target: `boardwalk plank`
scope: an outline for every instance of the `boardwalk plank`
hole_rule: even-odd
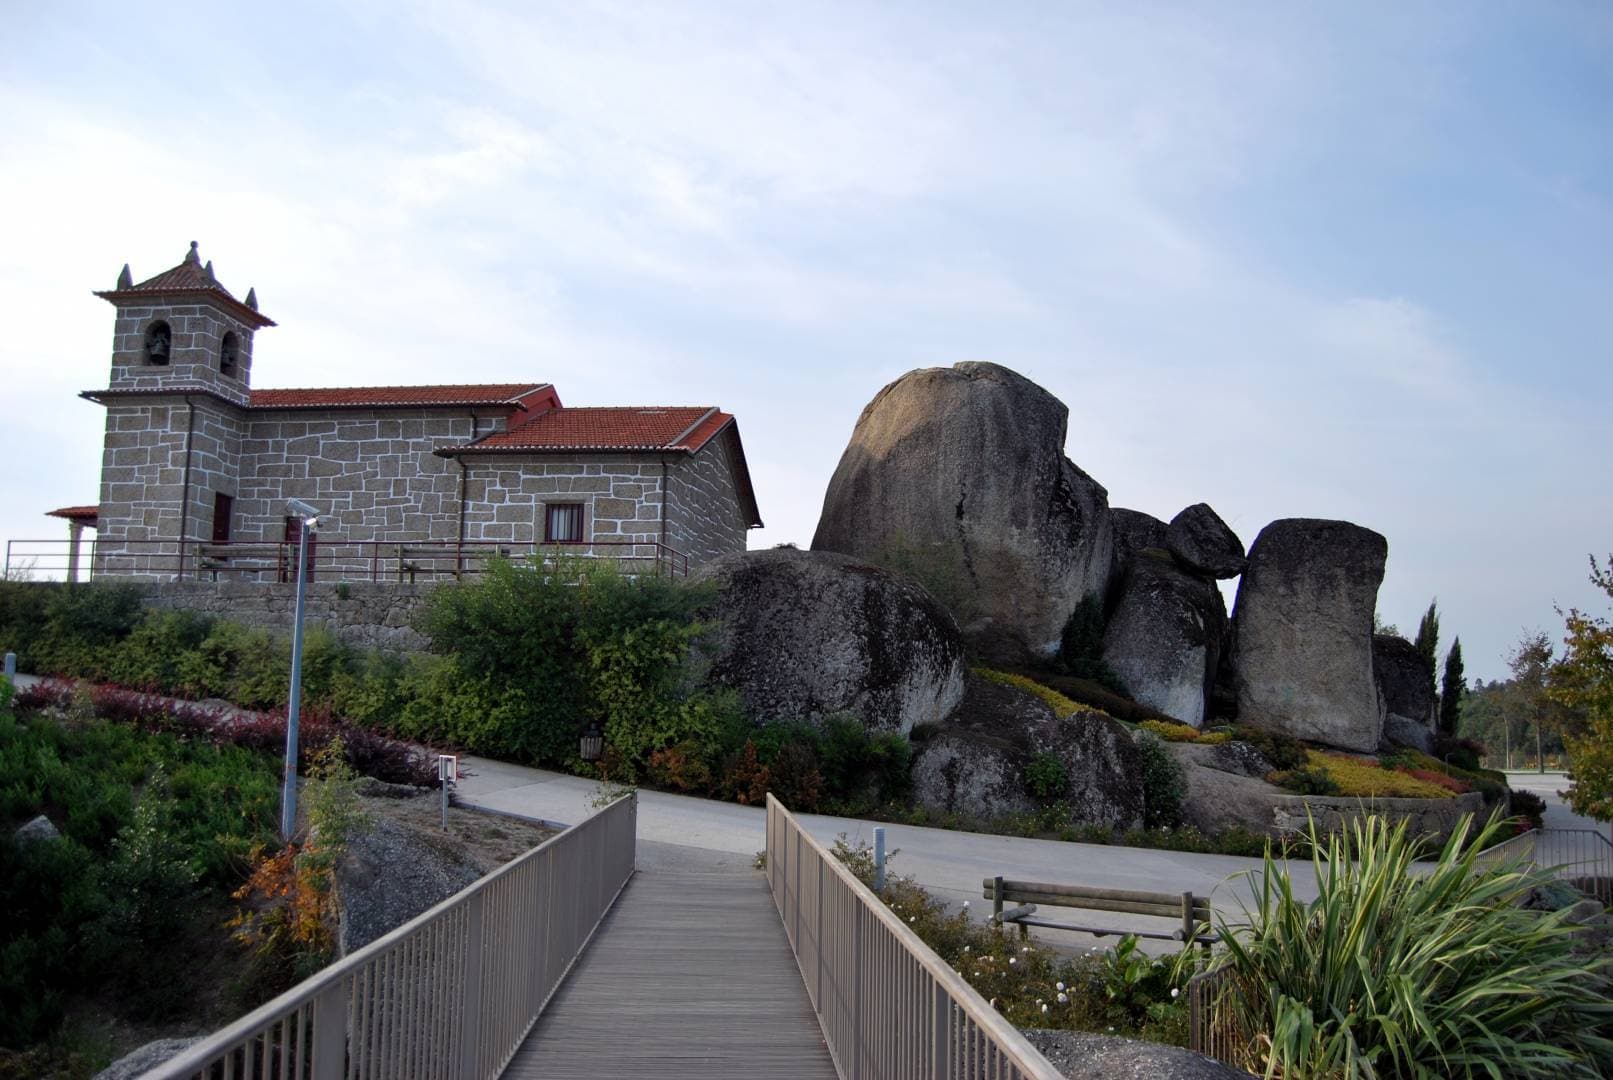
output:
[[[606,1080],[617,1077],[693,1078],[742,1077],[758,1080],[833,1080],[837,1077],[764,878],[750,873],[642,872],[634,877],[504,1075],[511,1080]]]

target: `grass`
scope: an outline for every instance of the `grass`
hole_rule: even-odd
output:
[[[1049,706],[1060,719],[1064,718],[1084,709],[1107,716],[1102,710],[1079,704],[1057,691],[1027,676],[976,666],[972,672],[980,677],[999,684],[1009,686],[1031,694]]]

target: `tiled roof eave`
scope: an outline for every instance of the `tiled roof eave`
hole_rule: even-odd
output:
[[[256,328],[272,327],[278,325],[271,319],[219,289],[191,287],[182,288],[136,288],[97,291],[93,294],[116,305],[122,306],[160,298],[184,299],[188,298],[203,299],[227,309],[238,318]]]
[[[472,443],[441,447],[434,451],[435,455],[443,457],[470,455],[523,454],[619,453],[680,454],[690,454],[694,452],[689,446],[647,445],[512,445],[505,443],[494,445],[482,445]]]

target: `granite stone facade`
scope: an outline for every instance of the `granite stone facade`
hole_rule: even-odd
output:
[[[584,529],[575,553],[629,560],[629,569],[683,569],[744,548],[747,528],[760,525],[734,418],[717,410],[692,407],[564,408],[549,383],[255,391],[250,386],[254,330],[274,323],[224,290],[193,247],[183,264],[136,286],[126,269],[117,289],[99,294],[117,306],[110,385],[84,395],[107,407],[94,573],[157,581],[186,577],[257,582],[283,581],[296,524],[286,517],[286,500],[300,499],[320,509],[315,561],[320,580],[398,581],[463,568],[462,551],[506,550],[516,555],[546,541],[546,514],[556,504],[579,507]]]

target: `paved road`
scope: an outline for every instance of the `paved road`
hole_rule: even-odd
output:
[[[893,872],[910,875],[956,909],[969,900],[972,912],[982,917],[990,907],[981,897],[980,879],[1000,874],[1011,878],[1177,893],[1188,890],[1207,896],[1226,915],[1238,915],[1248,887],[1233,878],[1260,865],[1256,859],[987,835],[887,824],[887,846],[898,851],[891,864]],[[751,858],[765,847],[765,812],[760,808],[644,790],[640,794],[639,836],[646,855],[669,867],[684,855],[706,859],[714,853]],[[582,778],[473,757],[463,758],[458,797],[468,805],[569,825],[590,813],[601,786]],[[850,841],[872,840],[873,822],[823,815],[799,815],[804,827],[825,845],[844,833]],[[1125,929],[1170,929],[1157,920],[1104,914],[1099,924]],[[1316,890],[1307,863],[1295,867],[1295,893],[1309,899]],[[1068,945],[1091,945],[1086,935],[1050,935]]]

